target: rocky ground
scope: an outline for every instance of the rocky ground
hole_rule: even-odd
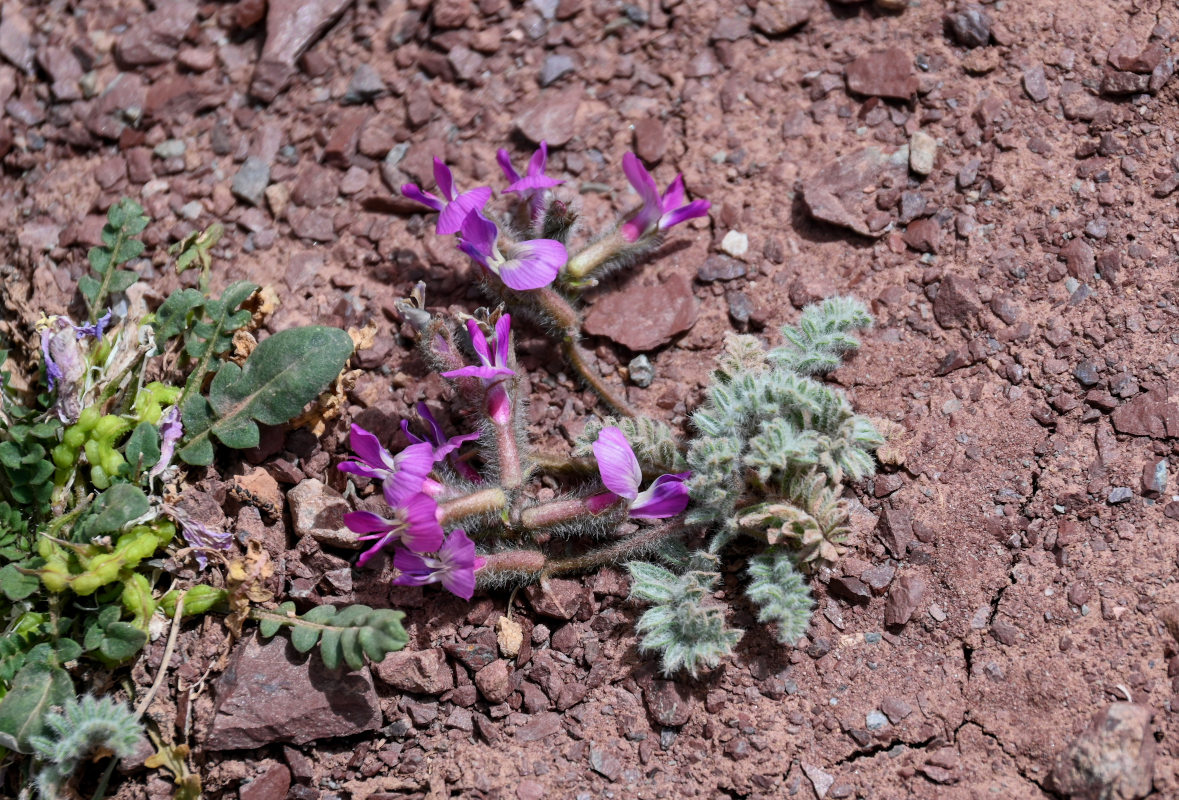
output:
[[[258,451],[193,474],[187,499],[210,522],[262,540],[276,561],[279,597],[405,608],[412,645],[379,665],[341,677],[293,655],[283,640],[229,642],[215,617],[185,629],[168,688],[151,712],[164,734],[189,743],[209,798],[867,797],[992,798],[1176,796],[1179,503],[1171,476],[1179,453],[1179,337],[1176,289],[1179,81],[1172,78],[1179,14],[1166,0],[1048,0],[964,6],[935,2],[592,0],[246,0],[5,3],[0,19],[0,71],[4,291],[37,312],[66,312],[108,205],[126,194],[141,201],[155,220],[146,237],[157,256],[136,266],[163,293],[175,284],[163,247],[217,220],[227,225],[213,282],[247,278],[276,287],[283,301],[269,329],[310,322],[379,328],[345,413],[319,440],[304,430],[274,432]],[[597,291],[587,321],[600,371],[620,382],[639,353],[654,363],[654,382],[626,390],[644,412],[681,426],[697,401],[724,333],[737,329],[775,337],[807,301],[846,292],[868,301],[878,321],[859,355],[833,375],[862,412],[896,421],[904,430],[878,477],[854,487],[851,553],[811,583],[818,606],[806,643],[786,652],[755,621],[732,582],[733,624],[749,631],[732,661],[698,680],[663,680],[636,651],[626,577],[613,571],[518,595],[513,613],[525,636],[516,658],[501,658],[495,628],[509,598],[479,595],[470,606],[432,589],[394,589],[329,544],[351,420],[389,440],[418,399],[445,414],[449,390],[422,368],[401,333],[393,302],[422,278],[431,304],[476,305],[475,270],[395,189],[408,180],[432,187],[431,157],[444,157],[462,185],[500,181],[493,153],[507,145],[520,161],[546,138],[552,167],[590,228],[633,205],[618,165],[633,147],[663,183],[681,170],[691,195],[712,200],[711,218],[683,227],[651,262]],[[565,374],[539,331],[520,337],[531,386],[531,430],[548,448],[564,448],[599,405]],[[140,769],[120,780],[118,797],[170,797],[168,779]],[[146,685],[163,657],[158,641],[132,675]]]

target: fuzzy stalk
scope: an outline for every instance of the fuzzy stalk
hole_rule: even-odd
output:
[[[555,501],[541,504],[524,509],[520,515],[519,524],[526,529],[535,530],[569,522],[582,517],[594,516],[585,498],[577,498]]]
[[[574,337],[565,337],[562,346],[568,360],[597,395],[623,417],[637,417],[637,412],[631,407],[629,403],[612,388],[594,371],[589,362],[589,353],[580,346]]]
[[[562,474],[583,474],[596,475],[598,470],[596,460],[589,458],[578,458],[550,452],[534,452],[531,456],[531,462],[540,470],[547,473]]]
[[[507,505],[507,496],[502,488],[497,487],[488,489],[479,490],[444,502],[439,505],[439,522],[444,526],[451,525],[468,518],[501,511]]]
[[[649,550],[663,540],[679,534],[683,529],[676,525],[661,524],[643,530],[633,536],[619,540],[581,555],[563,558],[548,559],[542,574],[546,577],[583,572],[634,558]]]
[[[565,271],[572,278],[576,280],[583,279],[618,255],[628,244],[616,229],[599,239],[590,243],[580,251],[569,258]]]
[[[491,423],[495,436],[497,456],[499,464],[499,479],[504,489],[510,490],[519,488],[522,484],[524,475],[521,463],[519,447],[517,441],[513,424],[510,420],[503,424]]]

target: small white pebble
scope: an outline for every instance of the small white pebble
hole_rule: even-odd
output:
[[[735,231],[729,231],[722,240],[721,245],[722,251],[733,257],[741,257],[749,250],[749,240],[746,234]]]

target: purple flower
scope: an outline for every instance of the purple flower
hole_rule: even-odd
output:
[[[486,269],[496,274],[509,288],[520,291],[542,288],[551,284],[568,260],[566,248],[559,241],[548,239],[535,239],[518,242],[509,246],[506,256],[501,252],[497,244],[499,234],[497,225],[476,209],[471,211],[462,224],[459,248]]]
[[[149,480],[164,472],[170,464],[174,454],[175,447],[183,433],[183,427],[178,406],[174,405],[165,410],[159,419],[159,429],[161,437],[161,455],[157,462],[148,473]]]
[[[450,169],[436,156],[434,162],[434,176],[442,198],[422,191],[416,184],[404,184],[401,189],[403,196],[440,212],[436,227],[436,233],[443,235],[457,233],[468,215],[474,210],[481,209],[491,197],[492,191],[490,187],[478,187],[464,193],[456,193]]]
[[[437,518],[438,504],[426,493],[417,493],[399,502],[394,502],[386,486],[385,499],[393,509],[393,518],[389,519],[369,511],[354,511],[344,515],[345,526],[352,531],[363,535],[358,538],[362,541],[377,540],[374,544],[358,558],[358,566],[363,567],[374,556],[392,542],[399,541],[405,546],[413,550],[425,552],[436,550],[443,543],[443,532]]]
[[[477,482],[480,480],[477,472],[466,463],[458,459],[456,451],[466,442],[477,440],[481,436],[478,432],[447,438],[440,425],[433,416],[424,402],[420,402],[415,406],[419,416],[429,429],[425,439],[410,432],[408,420],[401,420],[401,427],[412,444],[429,443],[433,448],[433,456],[435,463],[447,459],[452,467],[464,477]]]
[[[635,154],[627,152],[623,158],[623,169],[629,181],[643,201],[643,205],[634,217],[622,225],[622,233],[628,241],[633,242],[656,231],[661,231],[690,219],[705,216],[710,208],[709,200],[699,199],[685,205],[685,193],[682,174],[678,174],[664,194],[660,196],[653,178]]]
[[[443,377],[451,378],[474,377],[481,379],[486,389],[488,413],[492,420],[499,425],[506,424],[510,417],[510,399],[503,384],[505,377],[516,373],[506,364],[510,348],[510,314],[504,314],[496,321],[494,342],[489,342],[477,322],[469,318],[467,325],[472,344],[481,363],[441,373]]]
[[[547,159],[547,142],[543,141],[530,159],[526,176],[521,176],[512,165],[507,149],[500,149],[497,153],[497,161],[510,185],[503,193],[517,193],[530,204],[532,219],[537,221],[543,210],[544,191],[565,182],[545,175]]]
[[[389,505],[398,505],[400,501],[419,492],[434,463],[433,449],[428,443],[412,444],[393,457],[380,443],[376,436],[353,423],[351,430],[350,442],[353,450],[360,458],[359,462],[345,462],[338,465],[338,470],[384,481],[387,497],[391,493],[394,498]]]
[[[659,476],[647,490],[639,492],[642,474],[638,461],[626,437],[616,426],[603,427],[592,447],[597,460],[602,481],[612,494],[626,500],[629,507],[629,516],[633,518],[652,519],[672,517],[682,512],[689,503],[689,492],[684,482],[692,473],[666,474]],[[591,507],[603,508],[610,503],[607,496],[600,496],[606,503],[590,498]]]
[[[476,555],[474,544],[463,529],[456,529],[450,533],[433,558],[400,548],[395,551],[394,564],[400,574],[392,581],[395,585],[418,586],[439,582],[450,592],[469,601],[475,590],[475,572],[484,566],[487,560]]]
[[[170,505],[164,505],[162,510],[180,524],[183,537],[190,547],[195,548],[193,554],[200,570],[204,569],[207,565],[206,549],[227,550],[232,547],[233,537],[232,533],[216,530],[192,518],[186,511],[179,507]]]
[[[103,336],[105,327],[109,324],[112,314],[109,309],[96,323],[90,325],[78,326],[73,326],[75,331],[76,338],[80,340],[85,336],[91,336],[100,340]]]
[[[90,336],[100,340],[113,313],[109,310],[95,324],[78,326],[72,324],[67,318],[60,316],[51,317],[46,325],[41,331],[41,347],[48,379],[48,388],[51,392],[58,382],[68,379],[67,383],[76,383],[85,375],[85,366],[82,354],[76,343],[85,337]],[[72,337],[65,334],[71,329],[73,333]]]

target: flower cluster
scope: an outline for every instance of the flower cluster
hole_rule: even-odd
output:
[[[435,230],[442,235],[458,234],[460,249],[487,271],[496,274],[508,288],[519,291],[539,289],[549,286],[567,265],[570,257],[563,242],[548,238],[509,241],[499,227],[483,211],[492,194],[491,187],[478,187],[466,192],[457,192],[450,169],[439,159],[434,158],[434,175],[441,197],[425,192],[415,184],[406,184],[401,188],[404,196],[440,213]],[[656,241],[661,232],[677,224],[707,214],[711,203],[702,199],[686,202],[683,178],[679,173],[661,196],[653,178],[634,153],[626,153],[623,159],[623,172],[643,203],[636,211],[630,213],[619,228],[623,242]],[[546,192],[564,182],[545,174],[548,152],[547,143],[543,142],[531,158],[525,174],[521,175],[514,167],[506,150],[500,148],[496,159],[509,185],[502,193],[518,195],[527,205],[532,227],[539,227],[544,217]]]
[[[357,560],[362,568],[378,553],[390,546],[394,546],[394,564],[399,572],[393,584],[418,586],[438,582],[458,596],[469,600],[474,591],[476,570],[483,566],[483,560],[475,555],[474,545],[461,528],[445,534],[440,522],[441,515],[436,498],[445,487],[430,476],[437,463],[463,464],[453,456],[463,443],[478,438],[478,433],[447,438],[424,404],[418,404],[418,411],[430,431],[425,438],[410,434],[407,423],[402,424],[412,444],[393,456],[372,433],[354,424],[351,430],[351,447],[360,460],[341,463],[338,468],[342,471],[381,481],[384,499],[390,510],[388,517],[369,511],[354,511],[345,515],[344,522],[361,540],[374,542]]]

